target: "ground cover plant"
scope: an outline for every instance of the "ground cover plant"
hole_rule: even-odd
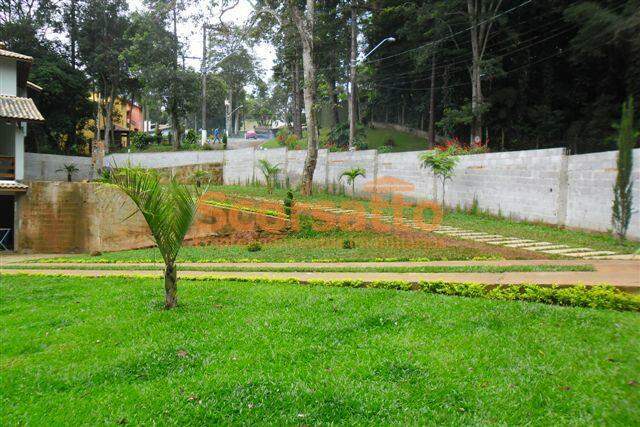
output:
[[[540,254],[464,241],[459,241],[431,235],[408,235],[404,236],[366,231],[359,232],[341,231],[317,232],[306,227],[296,233],[292,233],[274,241],[264,243],[260,252],[248,252],[245,244],[188,246],[182,247],[176,262],[275,262],[314,261],[318,262],[359,261],[435,261],[458,260],[516,259],[545,258]],[[49,262],[162,262],[162,257],[156,248],[143,249],[104,253],[98,256],[82,255],[42,259],[37,261]],[[342,244],[345,239],[354,240],[355,248],[345,249]]]
[[[356,289],[271,282],[182,281],[180,307],[166,312],[158,302],[156,280],[149,279],[4,276],[0,284],[0,363],[2,367],[0,413],[2,425],[125,424],[133,425],[166,424],[196,425],[221,423],[236,424],[519,424],[554,425],[577,424],[632,425],[640,422],[637,349],[640,345],[640,318],[637,313],[555,306],[517,301],[500,301],[381,289]]]
[[[447,212],[443,219],[442,224],[474,231],[480,231],[492,234],[500,234],[506,236],[569,245],[577,247],[589,247],[596,250],[605,250],[623,253],[634,253],[640,249],[640,242],[628,240],[623,242],[610,233],[575,230],[536,222],[522,221],[485,213],[480,208],[472,210],[458,209]],[[275,189],[273,196],[268,195],[266,188],[259,186],[224,186],[216,187],[215,191],[231,195],[253,197],[267,197],[280,198],[284,197],[286,189]],[[301,196],[296,193],[296,200],[301,202],[331,204],[338,207],[353,203],[352,199],[344,195],[329,194],[324,191],[317,191],[311,196]],[[369,204],[369,200],[355,198],[366,208]],[[409,218],[413,216],[413,211],[407,207],[405,216]],[[425,210],[425,220],[429,220],[428,214]]]
[[[204,271],[219,272],[223,271],[246,272],[375,272],[398,273],[495,273],[518,272],[590,272],[595,270],[594,265],[554,265],[550,264],[540,265],[472,265],[450,266],[361,266],[357,265],[349,266],[336,266],[319,264],[303,266],[282,266],[266,265],[262,266],[232,265],[199,265],[186,265],[182,267],[182,271]],[[84,265],[70,265],[66,263],[63,268],[67,270],[120,270],[124,269],[131,270],[152,271],[160,269],[160,264],[129,264],[123,267],[121,262],[113,264],[103,263]],[[42,265],[25,264],[19,265],[11,264],[10,269],[24,270],[43,269]],[[246,246],[248,252],[257,252],[262,250],[262,245],[255,243]],[[46,268],[56,268],[52,265]]]

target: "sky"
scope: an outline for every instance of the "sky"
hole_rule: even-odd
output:
[[[201,58],[202,54],[202,29],[201,25],[196,25],[192,22],[178,22],[178,35],[180,39],[187,47],[188,56],[193,57]],[[266,81],[272,77],[272,68],[275,57],[275,50],[273,46],[267,43],[258,43],[253,50],[253,54],[260,63],[263,70],[261,74]],[[253,8],[247,0],[240,0],[239,5],[225,13],[223,21],[231,23],[243,23],[248,19]],[[186,14],[190,15],[198,13],[198,8],[205,10],[210,1],[208,0],[197,0],[195,5],[188,10]],[[127,0],[131,10],[144,10],[144,4],[143,0]],[[187,59],[186,64],[198,70],[200,69],[200,59]],[[210,22],[217,20],[217,16],[211,16]]]

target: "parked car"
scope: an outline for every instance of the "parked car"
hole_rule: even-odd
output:
[[[245,139],[256,139],[258,138],[257,134],[254,130],[250,130],[245,132]]]

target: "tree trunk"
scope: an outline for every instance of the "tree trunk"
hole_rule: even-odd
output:
[[[169,309],[173,308],[177,306],[177,272],[175,264],[171,263],[167,263],[165,267],[164,277],[165,281],[165,308]]]
[[[180,148],[181,134],[179,122],[179,118],[177,112],[174,107],[171,112],[172,131],[173,135],[173,139],[172,143],[174,150],[178,150]]]
[[[232,131],[232,124],[233,116],[232,118],[233,106],[233,90],[231,86],[228,87],[225,103],[225,129],[227,136],[230,136]]]
[[[114,99],[114,95],[115,91],[116,90],[112,89],[106,104],[105,124],[104,129],[104,148],[105,154],[110,152],[112,125],[112,113],[115,100]]]
[[[292,75],[292,102],[293,106],[292,111],[293,131],[298,139],[302,138],[302,116],[301,118],[302,103],[300,97],[301,89],[300,66],[299,61],[296,59],[293,66]]]
[[[241,109],[237,109],[235,113],[234,128],[234,135],[238,135],[240,132],[240,123]]]
[[[356,78],[357,39],[357,14],[354,1],[352,1],[351,8],[351,16],[350,29],[351,35],[350,58],[350,74],[349,85],[350,89],[348,102],[349,114],[349,148],[350,150],[354,149],[356,132],[356,92],[355,88]]]
[[[436,142],[435,139],[435,89],[436,67],[436,56],[435,51],[432,56],[432,64],[430,88],[429,120],[428,127],[428,148],[430,149],[434,147]]]
[[[170,111],[172,123],[173,141],[173,146],[174,150],[179,150],[181,138],[177,100],[177,89],[176,85],[178,84],[177,80],[178,64],[178,47],[177,24],[177,5],[174,1],[172,15],[173,13],[173,26],[174,58],[173,69],[174,77],[172,82],[171,105]]]
[[[331,68],[328,80],[328,92],[331,112],[330,116],[331,120],[331,127],[333,128],[340,123],[338,97],[336,86],[336,63],[335,50],[331,48],[330,53],[330,68]]]
[[[304,97],[305,111],[307,122],[308,146],[302,176],[301,191],[303,195],[310,195],[312,192],[313,176],[317,162],[318,148],[318,133],[315,103],[316,95],[316,71],[314,61],[314,48],[313,33],[315,14],[315,0],[306,0],[306,9],[303,16],[297,6],[290,3],[291,12],[302,41],[304,82]]]

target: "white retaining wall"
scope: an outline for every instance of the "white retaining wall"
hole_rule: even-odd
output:
[[[92,178],[91,157],[72,156],[32,153],[26,152],[24,158],[25,168],[24,181],[67,181],[67,174],[64,170],[64,165],[74,164],[79,171],[73,174],[72,181],[78,181],[87,180]]]
[[[446,205],[451,206],[470,206],[476,199],[480,209],[516,218],[600,231],[611,230],[611,208],[615,178],[617,151],[567,156],[562,148],[552,149],[495,153],[461,156],[453,178],[446,185]],[[442,185],[429,170],[421,167],[418,156],[424,152],[411,152],[378,154],[376,150],[330,153],[324,149],[319,152],[313,183],[318,187],[347,186],[340,176],[346,170],[359,166],[366,171],[366,178],[357,178],[356,193],[385,193],[389,191],[415,199],[441,200]],[[280,181],[288,179],[291,185],[298,186],[303,169],[306,150],[289,151],[285,148],[266,150],[248,148],[239,150],[121,154],[107,155],[105,165],[124,165],[128,163],[149,168],[158,168],[205,163],[223,163],[224,184],[246,184],[256,180],[263,182],[264,178],[257,162],[262,158],[281,167]],[[65,180],[65,174],[56,170],[66,163],[74,163],[81,171],[74,179],[86,179],[90,177],[90,158],[60,156],[25,153],[26,180]],[[628,234],[629,238],[640,239],[640,148],[634,151],[634,210]]]

